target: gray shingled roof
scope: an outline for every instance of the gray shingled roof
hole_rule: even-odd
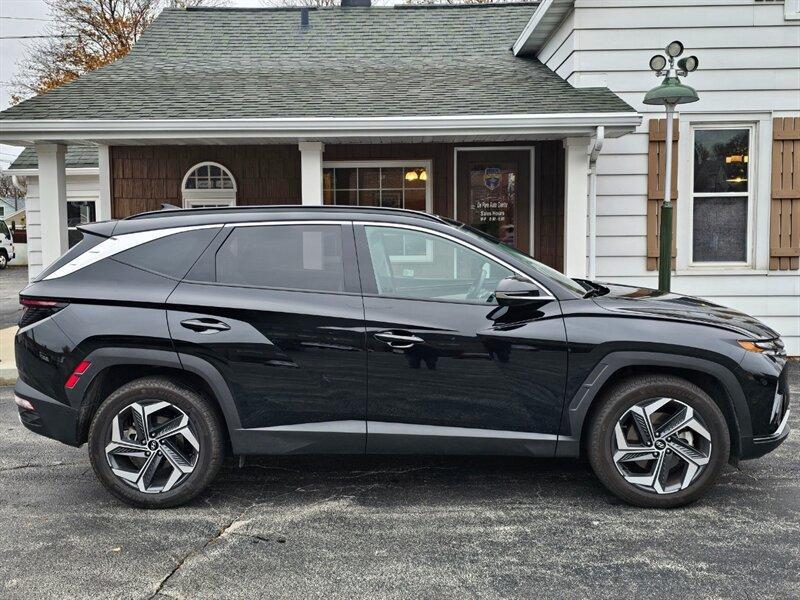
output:
[[[491,5],[462,7],[413,7],[329,8],[310,11],[310,30],[301,30],[298,9],[167,9],[157,18],[127,57],[41,96],[27,100],[0,113],[0,119],[143,119],[412,116],[594,112],[633,112],[632,108],[606,88],[574,88],[534,58],[515,57],[509,49],[535,10],[535,4]]]
[[[88,146],[68,146],[65,159],[66,164],[66,168],[75,168],[98,167],[98,153],[96,147]],[[25,148],[15,160],[11,164],[8,168],[9,170],[20,169],[38,169],[38,158],[34,148]]]

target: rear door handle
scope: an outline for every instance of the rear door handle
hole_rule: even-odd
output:
[[[414,335],[388,331],[374,334],[376,339],[385,343],[391,347],[397,349],[407,349],[416,344],[424,343],[423,339]]]
[[[198,318],[196,319],[188,319],[180,322],[183,327],[202,334],[210,334],[231,329],[229,325],[216,319],[204,318]]]

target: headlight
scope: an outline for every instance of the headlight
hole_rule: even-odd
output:
[[[739,340],[738,343],[742,348],[750,352],[761,353],[772,356],[781,356],[785,355],[784,343],[779,338],[773,338],[775,339],[759,340]]]

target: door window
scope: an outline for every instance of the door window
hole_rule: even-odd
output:
[[[216,254],[216,280],[220,283],[239,285],[312,291],[333,292],[345,291],[341,225],[271,225],[271,226],[236,227]]]
[[[500,280],[514,274],[511,270],[479,253],[453,241],[429,233],[400,228],[373,226],[366,226],[366,236],[378,294],[384,296],[414,298],[418,299],[484,303],[493,301],[493,293]],[[425,250],[431,259],[423,261],[418,260],[414,253],[406,254],[409,248]]]

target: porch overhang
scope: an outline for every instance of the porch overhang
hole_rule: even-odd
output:
[[[120,145],[157,144],[293,143],[305,141],[360,143],[379,143],[379,139],[389,139],[394,143],[402,142],[415,143],[437,141],[456,142],[560,139],[592,136],[599,125],[604,127],[606,137],[619,137],[635,130],[642,120],[641,113],[631,112],[430,116],[239,119],[67,120],[38,120],[5,119],[0,122],[0,142],[12,145],[29,146],[38,143]]]

